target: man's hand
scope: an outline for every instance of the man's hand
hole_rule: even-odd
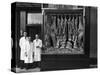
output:
[[[27,56],[27,52],[25,52],[25,56]]]
[[[36,48],[40,48],[38,45]]]

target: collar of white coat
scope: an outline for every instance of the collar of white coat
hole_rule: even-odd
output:
[[[40,39],[35,39],[37,41]]]
[[[36,42],[40,41],[40,39],[35,39]]]

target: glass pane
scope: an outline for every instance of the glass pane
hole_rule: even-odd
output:
[[[45,31],[44,36],[45,49],[44,53],[49,54],[63,54],[61,53],[66,54],[66,53],[69,54],[83,54],[84,52],[84,36],[85,28],[83,20],[83,15],[81,14],[74,14],[68,15],[70,14],[64,14],[56,15],[48,14],[47,16],[46,14],[44,18],[47,20],[45,20],[44,31]]]
[[[27,20],[27,24],[42,24],[42,14],[40,13],[28,13],[28,14],[27,18],[28,16]]]

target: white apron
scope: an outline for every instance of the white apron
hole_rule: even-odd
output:
[[[33,42],[34,48],[34,61],[41,61],[41,50],[42,44],[42,40],[38,39],[37,41],[36,38]],[[39,46],[39,48],[36,47]]]
[[[19,45],[21,49],[20,54],[20,60],[25,60],[25,56],[26,48],[26,41],[25,37],[22,37],[19,42]]]
[[[27,52],[27,56],[25,56],[25,63],[33,63],[33,43],[29,43],[29,42],[28,40],[26,44]]]
[[[26,46],[26,51],[24,63],[29,63],[29,57],[30,45],[28,40],[27,39],[26,44],[25,48]]]

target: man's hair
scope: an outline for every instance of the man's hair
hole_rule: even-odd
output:
[[[27,33],[25,30],[23,33]]]
[[[38,35],[39,36],[37,33],[35,36]]]
[[[35,37],[38,36],[39,37],[38,33],[37,35],[36,33]]]

